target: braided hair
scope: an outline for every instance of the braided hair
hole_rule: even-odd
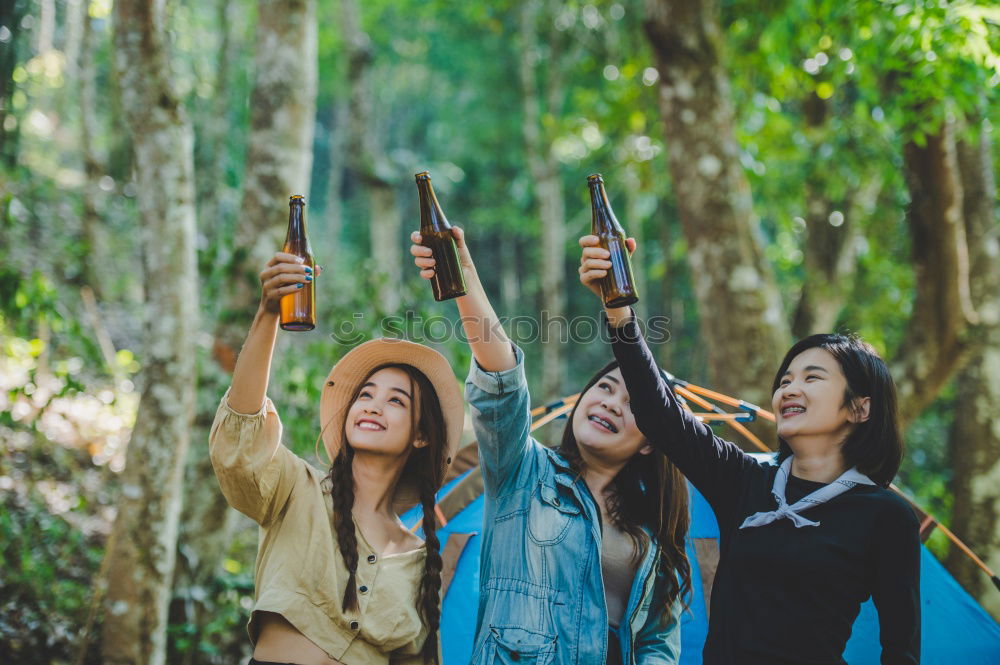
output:
[[[443,412],[432,384],[422,372],[407,364],[386,364],[376,368],[359,384],[345,410],[341,440],[343,444],[332,463],[328,476],[334,516],[334,530],[339,548],[348,571],[348,578],[342,602],[342,610],[358,610],[356,576],[358,563],[357,540],[352,514],[355,487],[352,465],[354,454],[346,435],[346,411],[355,401],[370,376],[384,368],[396,368],[406,373],[417,390],[411,394],[419,395],[417,408],[411,410],[411,441],[422,440],[428,445],[410,450],[401,477],[416,478],[423,515],[422,525],[426,553],[424,571],[419,586],[417,606],[428,633],[422,648],[424,662],[438,663],[438,633],[441,611],[440,597],[442,561],[435,514],[435,494],[443,481],[445,470],[444,458],[447,453],[447,432]]]
[[[426,553],[425,564],[418,597],[418,605],[428,632],[422,651],[423,661],[437,663],[437,635],[440,623],[441,609],[440,593],[441,585],[442,558],[440,552],[440,543],[436,533],[435,488],[428,476],[421,476],[420,485],[420,499],[423,513],[422,526],[425,538]]]

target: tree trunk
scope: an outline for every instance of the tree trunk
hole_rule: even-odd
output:
[[[86,250],[83,254],[83,282],[90,286],[99,301],[102,293],[101,267],[105,265],[105,255],[101,229],[101,220],[98,212],[99,180],[104,171],[95,147],[95,138],[99,132],[94,113],[96,108],[94,61],[95,39],[93,24],[89,15],[89,2],[80,0],[70,8],[77,12],[76,20],[80,25],[79,56],[74,70],[79,98],[80,141],[83,163],[84,176],[81,218],[82,238]]]
[[[671,176],[685,237],[704,344],[707,348],[710,381],[715,389],[766,405],[770,403],[769,387],[784,350],[789,346],[789,332],[775,280],[763,252],[757,222],[752,213],[749,185],[740,163],[726,76],[721,60],[721,36],[717,16],[717,3],[712,0],[647,0],[645,27],[660,75],[660,102],[665,128]]]
[[[522,129],[525,141],[528,165],[534,184],[534,193],[541,224],[541,264],[540,269],[542,304],[542,314],[539,319],[542,348],[542,399],[549,400],[558,395],[562,385],[564,340],[561,335],[568,329],[565,319],[565,250],[566,238],[565,205],[559,164],[552,154],[550,140],[543,136],[541,112],[542,100],[537,80],[539,74],[537,25],[540,6],[538,0],[528,0],[521,6],[520,21],[520,80],[522,88],[523,112]],[[559,67],[558,56],[551,55],[543,86],[548,94],[548,111],[554,113],[562,95],[562,83],[553,72]]]
[[[795,338],[801,338],[811,334],[832,332],[845,301],[845,294],[850,292],[855,264],[855,221],[851,211],[854,193],[849,191],[837,200],[832,200],[827,193],[830,178],[839,179],[842,174],[831,170],[827,160],[821,155],[821,147],[830,139],[827,122],[830,112],[830,103],[812,93],[803,105],[810,143],[810,171],[806,180],[805,218],[807,233],[804,250],[805,275],[798,303],[792,318],[792,331]]]
[[[976,143],[959,141],[957,153],[963,188],[963,210],[970,257],[971,295],[980,317],[980,325],[973,329],[970,342],[975,347],[966,366],[958,375],[955,414],[949,440],[949,449],[953,472],[951,488],[954,499],[951,527],[995,571],[1000,570],[1000,415],[1000,236],[1000,229],[995,212],[996,192],[988,131],[980,124]],[[952,548],[947,561],[948,567],[963,586],[972,593],[995,618],[1000,620],[1000,597],[986,575],[967,557],[956,548]]]
[[[255,80],[250,100],[251,120],[243,192],[230,269],[230,289],[224,294],[215,333],[214,357],[223,370],[232,373],[238,352],[259,301],[259,272],[274,252],[281,248],[286,228],[288,195],[308,192],[311,173],[317,73],[315,3],[311,0],[259,0],[256,35]],[[188,470],[183,542],[175,594],[180,606],[174,608],[175,616],[184,616],[200,627],[204,623],[199,591],[215,574],[240,516],[229,508],[218,487],[206,448],[197,453]],[[206,433],[214,415],[214,402],[212,411],[198,414],[197,431]],[[228,13],[220,6],[221,17]]]
[[[378,286],[378,302],[383,312],[392,313],[398,308],[402,269],[402,252],[400,244],[402,229],[402,218],[395,191],[395,183],[399,177],[396,168],[384,153],[377,130],[376,113],[372,99],[371,66],[374,60],[370,38],[362,28],[357,0],[342,0],[342,10],[350,94],[349,112],[351,169],[360,181],[368,199],[369,209],[369,237],[370,255]]]
[[[35,32],[35,52],[40,55],[44,54],[53,49],[53,39],[55,31],[56,12],[54,0],[35,0],[39,6],[39,15],[38,28]]]
[[[343,201],[345,196],[344,185],[344,177],[346,172],[348,120],[348,105],[343,99],[334,101],[330,115],[330,130],[329,171],[326,189],[326,208],[325,213],[327,228],[324,251],[325,261],[334,262],[339,246],[343,226],[344,208]]]
[[[199,217],[203,222],[199,230],[201,247],[224,247],[230,220],[235,213],[237,193],[227,177],[230,167],[231,149],[228,144],[232,141],[230,110],[233,98],[230,83],[234,63],[239,63],[239,51],[246,46],[239,37],[245,25],[243,17],[246,3],[227,0],[215,0],[216,29],[220,41],[215,45],[216,61],[212,96],[203,106],[199,104],[200,115],[196,119],[196,126],[200,131],[195,157],[197,171],[200,175],[196,184]],[[280,215],[270,219],[273,223]]]
[[[193,172],[193,135],[171,82],[164,2],[150,3],[139,0],[119,0],[114,5],[115,59],[121,79],[122,103],[133,138],[143,254],[143,277],[147,296],[142,397],[128,450],[116,520],[114,546],[106,553],[110,560],[102,630],[102,654],[105,664],[161,665],[165,660],[167,614],[176,551],[184,462],[189,440],[194,397],[195,371],[193,350],[198,315]]]
[[[916,275],[916,294],[906,336],[900,347],[892,372],[898,386],[901,422],[906,425],[931,403],[961,363],[966,348],[965,331],[975,316],[970,299],[968,253],[962,215],[962,187],[955,154],[953,131],[949,123],[943,123],[939,132],[926,137],[926,145],[920,146],[911,140],[904,147],[904,168],[911,201],[907,217],[912,243],[912,261]]]
[[[11,99],[16,86],[12,77],[13,72],[18,63],[17,58],[19,41],[22,37],[21,21],[27,10],[29,4],[27,0],[0,1],[0,24],[7,27],[11,34],[6,46],[0,49],[0,159],[7,168],[13,169],[17,161],[17,143],[20,124],[10,129],[7,119],[8,115],[14,116]]]
[[[284,240],[288,211],[288,197],[295,193],[308,195],[311,174],[317,75],[317,42],[314,0],[258,0],[255,61],[255,79],[250,101],[250,129],[239,219],[235,233],[235,245],[230,268],[230,290],[226,293],[216,330],[214,354],[218,363],[229,373],[233,370],[238,349],[250,324],[259,296],[259,273]]]
[[[65,66],[67,73],[75,79],[79,78],[81,51],[82,33],[84,24],[89,21],[89,3],[82,0],[65,0],[64,39],[63,51],[65,58]]]

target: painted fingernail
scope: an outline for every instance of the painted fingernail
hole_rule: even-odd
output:
[[[308,274],[309,274],[313,273],[313,269],[310,267],[306,266],[305,268],[305,272]]]
[[[306,281],[311,281],[314,279],[310,276],[307,276],[305,277]]]
[[[299,283],[295,286],[300,289],[303,288],[304,284],[303,283]]]

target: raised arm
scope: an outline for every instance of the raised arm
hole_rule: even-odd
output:
[[[461,228],[453,226],[452,231],[457,245],[460,262],[467,288],[467,295],[456,298],[456,302],[467,339],[476,361],[483,370],[489,372],[499,372],[514,368],[517,364],[510,340],[503,330],[481,283]],[[422,245],[420,232],[413,232],[410,237],[413,242],[411,249],[415,264],[421,269],[420,276],[428,280],[433,277],[435,261],[432,257],[431,249]]]
[[[452,227],[466,284],[467,294],[456,299],[464,330],[473,355],[473,359],[465,390],[479,449],[487,492],[496,495],[503,492],[509,480],[516,476],[531,444],[530,429],[530,398],[524,376],[523,354],[515,348],[501,326],[480,281],[462,230]],[[419,232],[411,234],[411,253],[423,279],[430,279],[434,274],[434,263],[430,248],[422,246]]]
[[[237,362],[230,389],[223,398],[211,429],[209,443],[211,459],[223,492],[229,504],[261,524],[266,525],[288,497],[291,487],[289,468],[302,462],[280,444],[282,427],[276,411],[266,396],[270,368],[279,319],[279,301],[282,296],[293,292],[312,277],[296,256],[279,252],[269,262],[260,275],[262,286],[261,302]]]
[[[630,404],[638,427],[652,445],[668,457],[711,503],[719,518],[733,514],[743,472],[760,469],[760,463],[733,444],[715,436],[710,428],[681,406],[672,388],[664,379],[642,335],[631,308],[605,308],[612,346],[630,396]],[[581,282],[600,298],[599,280],[606,275],[611,263],[606,260],[608,252],[598,246],[596,236],[589,235],[581,238],[582,256],[579,272]],[[635,240],[628,239],[629,251],[635,250]]]
[[[260,410],[264,403],[279,320],[281,298],[298,290],[305,283],[312,280],[312,269],[304,265],[301,258],[291,254],[280,252],[274,255],[260,274],[262,289],[261,301],[247,337],[237,360],[228,399],[229,407],[240,413],[254,413]]]

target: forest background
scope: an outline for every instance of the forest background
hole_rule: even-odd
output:
[[[248,652],[242,625],[251,600],[256,529],[224,504],[207,460],[207,431],[257,302],[259,269],[283,240],[289,194],[305,193],[311,244],[324,273],[316,283],[320,322],[315,332],[281,334],[269,391],[282,414],[288,446],[312,456],[319,390],[330,367],[348,348],[344,325],[365,338],[383,333],[383,316],[402,315],[409,336],[441,348],[462,378],[470,356],[461,339],[445,338],[455,306],[435,303],[406,254],[408,233],[419,225],[413,173],[428,168],[446,213],[465,229],[487,288],[501,316],[515,317],[536,404],[571,393],[609,356],[603,341],[580,339],[598,322],[594,299],[576,282],[576,238],[590,229],[586,175],[602,171],[617,215],[641,246],[635,257],[643,317],[669,318],[670,340],[655,347],[662,364],[678,376],[768,407],[771,375],[791,340],[816,331],[857,331],[888,359],[899,386],[908,450],[896,483],[968,543],[995,570],[1000,568],[1000,250],[996,189],[1000,11],[992,2],[793,0],[640,0],[458,2],[369,0],[3,0],[0,7],[0,655],[5,663],[231,663]],[[995,617],[1000,617],[1000,596],[983,573],[936,531],[927,544]],[[540,314],[585,322],[568,344],[538,342]]]

